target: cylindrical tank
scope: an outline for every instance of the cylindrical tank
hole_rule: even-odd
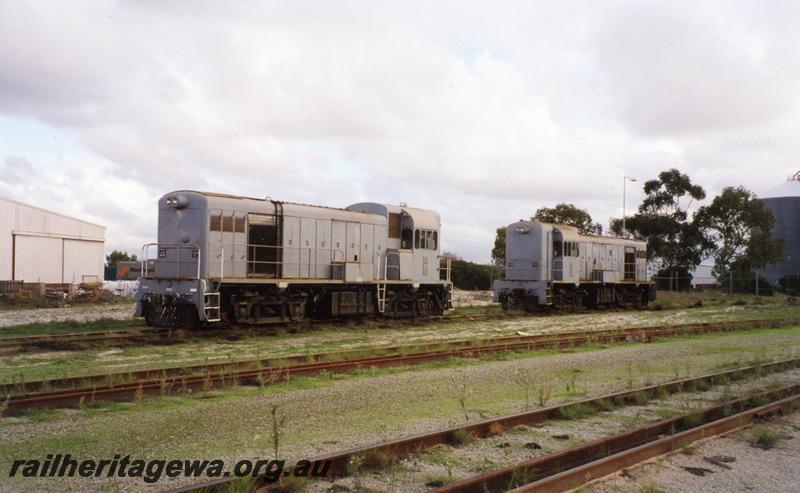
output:
[[[800,170],[784,183],[760,196],[766,207],[771,210],[775,218],[775,223],[773,229],[773,237],[783,239],[784,243],[783,257],[781,261],[769,265],[760,273],[772,284],[777,284],[782,277],[797,277],[800,273]]]

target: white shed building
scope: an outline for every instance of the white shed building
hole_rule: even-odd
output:
[[[14,280],[35,283],[68,283],[75,284],[86,281],[102,281],[104,274],[104,253],[105,227],[61,214],[0,197],[0,280]]]

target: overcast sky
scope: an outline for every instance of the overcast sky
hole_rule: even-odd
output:
[[[442,216],[444,247],[474,261],[488,261],[496,227],[529,216],[539,207],[567,201],[586,209],[601,223],[621,214],[623,175],[640,178],[628,187],[628,211],[641,200],[641,182],[672,166],[686,172],[712,195],[728,185],[743,185],[759,194],[777,185],[800,168],[800,108],[800,2],[556,1],[484,2],[453,1],[117,2],[0,1],[0,195],[108,225],[106,247],[135,251],[156,236],[156,198],[173,189],[197,189],[343,207],[361,201],[400,203],[437,210]]]

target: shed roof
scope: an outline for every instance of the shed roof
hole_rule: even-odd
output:
[[[759,197],[763,199],[786,197],[800,197],[800,172],[796,173],[786,181],[776,187],[761,195]]]
[[[0,197],[0,201],[4,201],[14,205],[35,210],[46,213],[46,214],[58,216],[64,218],[82,223],[92,226],[104,229],[105,231],[106,226],[88,221],[72,216],[40,207],[24,203],[16,200]]]

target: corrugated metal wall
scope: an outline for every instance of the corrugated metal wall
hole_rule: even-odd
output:
[[[66,283],[79,283],[86,279],[103,280],[105,227],[9,200],[0,198],[0,280],[23,280],[27,282]]]

